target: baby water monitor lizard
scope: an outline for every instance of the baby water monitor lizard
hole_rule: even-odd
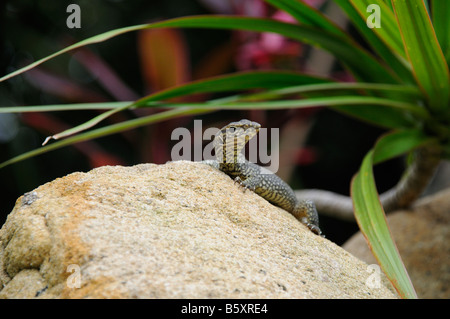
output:
[[[247,161],[241,151],[249,140],[256,135],[261,127],[259,123],[244,119],[237,122],[232,122],[221,129],[216,135],[214,141],[214,146],[217,159],[204,161],[204,163],[216,168],[228,175],[241,185],[246,188],[251,190],[271,203],[285,210],[293,215],[304,224],[313,232],[319,235],[322,235],[319,225],[318,214],[314,203],[309,200],[298,200],[294,192],[289,185],[276,175],[265,168],[253,163]]]

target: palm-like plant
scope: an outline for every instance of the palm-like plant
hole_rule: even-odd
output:
[[[189,83],[154,93],[132,102],[121,102],[0,108],[0,112],[38,112],[67,110],[103,109],[107,111],[83,124],[49,138],[59,140],[41,148],[21,155],[1,164],[0,168],[19,161],[60,147],[181,116],[201,114],[221,109],[274,109],[325,106],[391,130],[377,142],[365,158],[351,185],[353,205],[325,192],[299,192],[297,196],[312,196],[319,208],[354,212],[357,221],[381,267],[402,297],[417,297],[388,229],[382,204],[377,193],[372,168],[374,164],[415,151],[417,155],[399,185],[380,199],[387,209],[408,205],[421,191],[440,159],[450,157],[450,107],[449,100],[450,22],[450,2],[440,0],[430,0],[431,8],[422,0],[335,0],[374,52],[363,49],[351,36],[314,9],[301,1],[293,0],[264,0],[269,4],[292,15],[299,23],[293,24],[269,19],[238,16],[192,16],[112,30],[77,43],[1,78],[2,81],[24,72],[50,59],[76,48],[103,41],[127,32],[156,28],[201,28],[234,29],[262,32],[271,32],[321,48],[333,54],[355,77],[355,83],[343,83],[292,72],[264,71],[230,74]],[[169,110],[97,129],[88,130],[110,115],[128,109],[155,106]],[[200,103],[168,103],[168,99],[197,93],[242,91],[242,94]],[[377,5],[381,19],[381,28],[369,28],[366,22],[371,13],[366,10],[371,3]],[[249,89],[263,89],[263,93],[244,93]],[[301,92],[304,98],[297,98]]]

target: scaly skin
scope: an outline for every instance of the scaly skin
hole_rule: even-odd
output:
[[[241,151],[249,140],[259,132],[261,124],[244,119],[238,122],[232,122],[221,129],[216,135],[214,142],[216,156],[216,160],[203,162],[220,170],[228,175],[245,187],[253,191],[257,194],[273,204],[282,208],[290,213],[307,226],[310,230],[319,235],[322,235],[319,225],[318,215],[314,203],[309,200],[298,201],[292,188],[280,178],[268,170],[253,163],[247,161]]]

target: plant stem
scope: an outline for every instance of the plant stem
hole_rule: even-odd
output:
[[[399,182],[391,189],[380,195],[380,200],[386,213],[396,210],[409,207],[423,192],[429,183],[434,174],[441,159],[442,149],[436,146],[427,145],[416,150],[414,154],[414,159]],[[298,199],[303,200],[308,199],[314,201],[317,209],[319,213],[336,218],[349,221],[355,221],[352,201],[350,197],[338,194],[328,191],[312,189],[310,190],[298,190],[295,192]]]

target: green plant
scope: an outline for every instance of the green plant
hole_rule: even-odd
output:
[[[0,107],[0,112],[35,112],[96,109],[103,109],[107,111],[81,125],[50,137],[58,141],[11,159],[1,164],[1,168],[25,159],[60,147],[181,116],[207,113],[220,109],[272,109],[326,106],[362,120],[390,129],[391,133],[384,135],[366,156],[351,185],[355,217],[381,267],[402,297],[413,299],[416,295],[390,234],[376,188],[372,168],[377,163],[415,151],[433,158],[433,163],[450,155],[450,129],[449,78],[450,42],[448,38],[450,7],[449,1],[431,0],[432,21],[426,3],[422,0],[335,0],[374,52],[369,52],[363,48],[347,33],[335,25],[319,12],[300,1],[284,0],[264,0],[270,4],[292,15],[299,23],[293,24],[267,19],[236,16],[192,16],[112,30],[77,43],[3,77],[0,81],[11,78],[61,54],[80,47],[104,41],[127,32],[157,28],[204,28],[233,29],[277,33],[286,37],[319,47],[332,53],[358,80],[354,83],[342,83],[292,72],[268,71],[238,73],[200,80],[164,90],[131,102],[122,102],[16,107]],[[88,130],[112,114],[128,109],[152,107],[169,108],[169,110],[97,129]],[[208,92],[228,92],[241,91],[242,94],[200,103],[186,103],[166,102],[170,98]],[[382,20],[382,27],[370,29],[365,23],[369,13],[365,12],[369,4],[378,4]],[[263,89],[261,93],[245,93],[249,89]],[[316,200],[321,201],[320,193]],[[297,98],[299,93],[305,97]]]

